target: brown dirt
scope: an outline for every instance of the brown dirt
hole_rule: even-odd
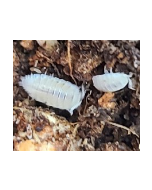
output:
[[[13,149],[17,151],[30,150],[32,151],[55,150],[106,151],[118,151],[133,150],[138,151],[140,142],[140,41],[116,40],[78,41],[62,41],[62,40],[50,42],[46,41],[40,42],[28,40],[28,41],[23,40],[21,41],[13,41],[13,102],[14,106],[13,113],[13,137],[14,145]],[[84,99],[80,107],[75,110],[72,116],[66,111],[51,107],[49,108],[45,105],[30,98],[26,92],[19,85],[20,77],[33,73],[45,73],[49,75],[53,73],[56,77],[69,81],[79,86],[85,84],[87,91]],[[113,72],[123,72],[127,74],[133,72],[132,80],[135,91],[128,89],[127,86],[121,90],[113,93],[106,93],[100,92],[93,86],[92,77],[98,74],[103,74],[105,64],[107,68],[112,67]]]

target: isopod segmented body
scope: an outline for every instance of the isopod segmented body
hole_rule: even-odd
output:
[[[73,110],[77,108],[81,103],[83,98],[84,98],[85,94],[84,86],[80,87],[77,86],[73,84],[68,81],[51,76],[50,76],[43,74],[31,74],[21,78],[21,82],[19,83],[32,98],[38,101],[46,104],[46,105],[61,109],[64,109],[70,112],[71,116],[73,114]]]
[[[101,75],[97,75],[92,78],[94,86],[100,91],[107,92],[114,92],[119,90],[123,88],[128,84],[128,87],[133,90],[134,90],[136,89],[132,88],[132,83],[131,78],[130,80],[131,75],[129,75],[122,73],[113,73],[112,71],[112,67],[110,70],[110,74],[106,69],[105,67],[104,70],[105,74]]]

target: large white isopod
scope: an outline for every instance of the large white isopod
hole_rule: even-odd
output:
[[[128,84],[128,88],[133,89],[131,90],[135,90],[132,86],[132,82],[130,78],[133,75],[129,75],[122,73],[113,73],[112,71],[112,67],[110,70],[110,74],[106,69],[106,67],[104,67],[104,73],[106,74],[93,76],[92,81],[93,79],[93,84],[97,90],[98,89],[99,91],[108,92],[114,92],[119,90],[123,88]]]
[[[68,81],[51,76],[50,76],[43,74],[33,74],[29,75],[24,76],[26,77],[21,77],[21,82],[19,82],[20,86],[22,86],[29,95],[30,96],[37,101],[41,102],[49,106],[56,107],[54,108],[64,109],[70,112],[71,116],[73,114],[73,110],[77,108],[81,103],[85,95],[85,91],[84,86],[80,87],[77,86],[73,84]]]

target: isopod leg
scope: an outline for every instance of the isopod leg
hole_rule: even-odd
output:
[[[128,88],[132,90],[136,90],[133,88],[132,80],[129,78]]]
[[[48,69],[47,68],[44,74],[47,74]]]
[[[106,64],[104,67],[104,73],[107,74],[109,73],[106,67]]]
[[[132,72],[129,72],[129,76],[130,78],[134,75],[133,74]]]
[[[110,67],[110,73],[114,73],[112,71],[112,67]]]
[[[84,85],[82,84],[83,85],[79,88],[81,88],[81,94],[82,92],[81,96],[81,99],[83,99],[85,95],[86,91]]]
[[[73,114],[73,109],[74,111],[77,107],[78,109],[78,105],[79,107],[82,101],[81,101],[79,102],[71,108],[68,110],[72,116]]]

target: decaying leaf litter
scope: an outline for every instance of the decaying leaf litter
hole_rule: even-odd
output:
[[[27,40],[13,41],[13,102],[14,106],[13,113],[13,137],[14,145],[13,149],[18,151],[27,150],[34,150],[38,151],[47,150],[65,150],[72,151],[76,150],[85,151],[101,151],[135,150],[139,150],[140,136],[140,41],[118,40],[114,40],[110,41],[106,40],[75,41],[69,40],[65,41],[49,40],[41,40],[37,41]],[[86,93],[81,105],[75,110],[72,116],[65,110],[60,110],[56,108],[46,106],[46,105],[31,99],[19,84],[20,78],[31,73],[40,73],[49,75],[53,74],[54,76],[80,86],[84,84],[86,89]],[[130,90],[127,86],[119,91],[111,93],[106,93],[98,91],[93,85],[92,81],[92,77],[99,74],[104,74],[104,66],[110,69],[112,67],[113,72],[123,72],[127,74],[133,73],[132,80],[135,91]]]

